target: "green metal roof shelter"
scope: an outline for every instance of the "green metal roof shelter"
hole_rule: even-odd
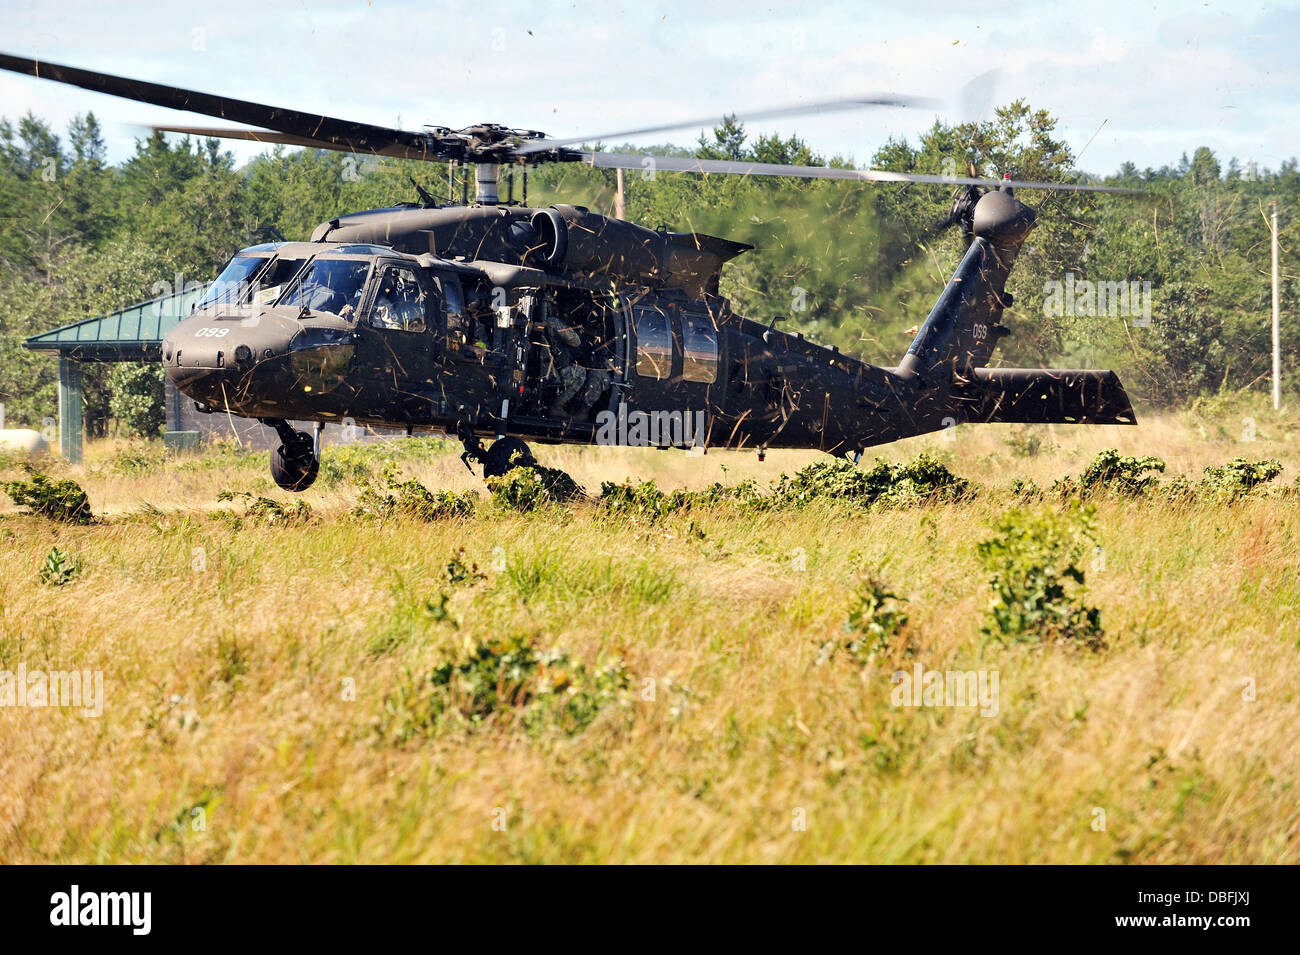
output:
[[[61,454],[72,463],[80,463],[83,435],[81,363],[86,362],[160,362],[161,339],[183,318],[187,317],[208,286],[195,286],[128,307],[109,314],[72,323],[28,338],[23,346],[32,350],[58,352],[59,445]]]

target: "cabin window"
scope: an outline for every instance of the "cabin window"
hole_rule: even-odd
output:
[[[683,380],[710,383],[715,382],[717,375],[718,347],[717,330],[708,314],[687,312],[682,314],[683,350]]]
[[[673,346],[669,317],[663,310],[653,307],[637,307],[634,312],[637,344],[637,354],[636,373],[640,378],[667,379],[671,374]]]
[[[373,304],[370,309],[370,324],[378,328],[414,332],[424,332],[427,298],[412,269],[388,265],[381,272]]]

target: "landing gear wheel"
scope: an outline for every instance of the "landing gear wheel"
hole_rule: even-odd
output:
[[[296,492],[304,491],[314,483],[319,471],[319,462],[314,451],[314,442],[310,436],[300,431],[295,431],[291,440],[283,443],[271,453],[270,463],[272,478],[279,487],[287,491]]]
[[[501,477],[514,467],[530,467],[537,464],[527,444],[519,438],[505,437],[494,442],[483,457],[484,478]]]

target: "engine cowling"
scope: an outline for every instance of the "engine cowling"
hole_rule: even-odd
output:
[[[623,220],[600,215],[580,206],[558,205],[535,213],[532,222],[538,232],[546,267],[596,275],[609,275],[622,281],[659,287],[670,285],[684,288],[692,294],[701,294],[714,284],[722,263],[752,247],[745,244],[694,233],[674,233],[652,230]]]

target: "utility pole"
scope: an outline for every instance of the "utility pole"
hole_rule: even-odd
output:
[[[625,194],[624,189],[624,170],[620,168],[616,170],[616,191],[613,212],[614,218],[621,219],[626,218]]]
[[[1280,382],[1281,365],[1280,356],[1280,315],[1278,222],[1277,200],[1272,201],[1271,232],[1272,294],[1272,396],[1274,411],[1280,410],[1280,397],[1281,393]]]

